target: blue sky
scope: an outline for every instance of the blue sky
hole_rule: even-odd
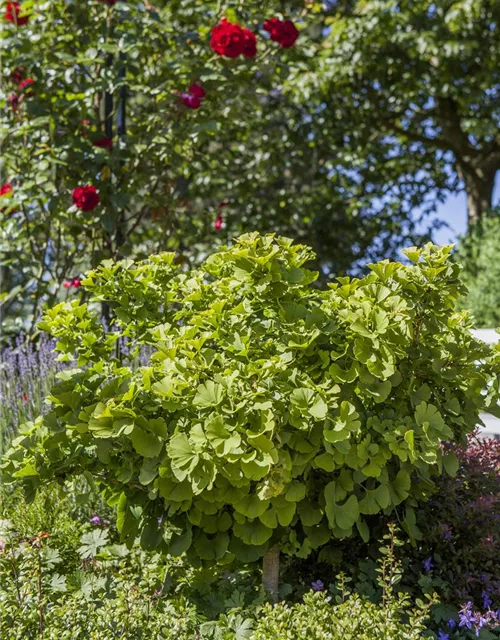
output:
[[[467,214],[466,211],[466,197],[464,192],[458,194],[450,195],[446,202],[439,206],[437,211],[433,217],[447,222],[450,228],[442,228],[434,233],[434,241],[438,244],[447,244],[451,242],[456,242],[458,236],[463,235],[466,229]],[[494,195],[493,205],[499,204],[500,196],[500,180],[497,179]]]

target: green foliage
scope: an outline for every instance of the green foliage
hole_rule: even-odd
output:
[[[496,95],[499,79],[499,3],[486,0],[471,0],[452,2],[445,0],[349,0],[335,5],[332,14],[325,21],[329,28],[327,36],[307,69],[293,69],[287,88],[292,95],[301,94],[303,102],[329,105],[336,113],[332,130],[338,129],[337,123],[348,123],[348,139],[342,153],[351,154],[351,162],[364,175],[377,182],[386,174],[387,196],[382,209],[398,208],[391,197],[399,188],[403,196],[403,207],[409,201],[411,207],[423,201],[430,208],[449,191],[467,190],[469,218],[473,223],[491,206],[495,177],[500,167],[500,143],[497,135],[500,112]],[[477,62],[485,56],[485,64]]]
[[[395,528],[391,525],[389,533],[384,536],[387,544],[381,548],[382,555],[378,569],[378,582],[382,590],[382,600],[380,604],[375,604],[366,598],[350,593],[347,589],[347,583],[351,581],[341,573],[334,604],[332,597],[324,593],[307,592],[302,602],[291,606],[283,603],[273,607],[269,605],[264,607],[253,636],[253,640],[270,640],[276,637],[285,637],[290,640],[345,640],[416,640],[422,637],[431,605],[436,602],[435,596],[430,596],[425,603],[417,599],[418,608],[411,608],[411,600],[407,594],[400,593],[396,594],[396,586],[401,578],[401,562],[396,559],[395,548],[401,544],[395,535]]]
[[[468,290],[467,294],[460,302],[461,307],[471,310],[477,327],[494,328],[500,325],[500,268],[497,258],[500,241],[500,217],[497,212],[484,218],[471,228],[469,234],[461,239],[454,255],[456,261],[463,266],[461,278]]]
[[[450,247],[407,250],[411,266],[386,261],[370,266],[370,274],[361,279],[342,278],[324,292],[312,286],[317,275],[304,266],[312,251],[285,238],[252,234],[240,237],[232,247],[210,256],[199,270],[175,273],[171,256],[159,256],[141,263],[106,264],[89,273],[83,285],[98,300],[105,300],[116,315],[112,333],[94,332],[90,305],[60,304],[46,314],[42,326],[56,336],[64,358],[75,358],[77,367],[62,373],[50,396],[51,411],[23,428],[3,463],[4,478],[23,483],[29,495],[44,483],[82,473],[100,485],[109,504],[117,507],[117,527],[129,547],[138,536],[144,548],[186,555],[195,565],[255,560],[277,542],[285,553],[304,557],[331,540],[357,534],[369,539],[368,516],[402,507],[405,529],[416,538],[414,506],[433,489],[432,475],[456,470],[453,459],[440,448],[443,440],[463,441],[476,425],[480,409],[497,396],[495,385],[486,399],[481,395],[497,369],[488,347],[470,336],[468,314],[453,311],[463,287],[458,279],[459,267],[448,262]],[[114,342],[124,332],[137,348],[147,343],[154,351],[147,366],[133,368],[113,357]]]
[[[231,2],[223,6],[214,0],[193,3],[159,0],[153,4],[93,2],[81,4],[57,0],[31,3],[29,23],[18,27],[2,20],[2,34],[5,45],[1,64],[4,81],[0,90],[2,145],[2,183],[10,181],[14,189],[0,208],[0,227],[3,239],[2,294],[5,333],[23,327],[33,331],[42,308],[75,293],[62,288],[63,282],[99,264],[103,259],[130,256],[137,260],[158,251],[177,250],[181,262],[198,264],[206,254],[236,232],[255,229],[298,235],[317,247],[323,265],[339,273],[367,255],[385,255],[411,226],[407,215],[370,206],[375,194],[386,197],[387,175],[374,181],[367,171],[361,182],[353,172],[352,151],[337,151],[346,144],[344,123],[340,131],[317,132],[318,104],[302,105],[284,90],[291,68],[308,69],[320,43],[323,13],[299,0],[285,4],[280,0]],[[253,59],[224,60],[210,49],[210,30],[225,16],[257,34],[258,56]],[[279,14],[297,23],[301,33],[295,46],[287,50],[270,41],[262,26],[265,20]],[[102,204],[85,213],[72,205],[71,190],[88,183],[97,187]],[[207,93],[199,110],[187,109],[180,96],[196,80]],[[31,92],[20,91],[15,72],[35,80]],[[112,151],[93,144],[104,136],[112,138]],[[334,111],[321,119],[321,125],[340,122]],[[213,229],[218,213],[223,214],[223,229],[218,233]],[[16,107],[8,99],[13,93],[19,97]],[[406,196],[400,188],[398,202]]]

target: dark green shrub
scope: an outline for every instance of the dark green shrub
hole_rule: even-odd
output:
[[[76,361],[52,390],[50,413],[27,425],[8,453],[3,475],[23,482],[29,493],[45,482],[85,473],[102,486],[109,504],[117,506],[117,523],[124,540],[131,546],[138,535],[143,546],[177,555],[186,552],[191,561],[228,564],[235,560],[252,561],[279,545],[285,553],[304,557],[333,538],[345,538],[357,531],[365,541],[369,536],[368,517],[397,508],[406,529],[416,537],[414,506],[433,489],[432,477],[445,470],[453,476],[458,464],[455,454],[441,449],[442,440],[462,441],[474,427],[485,400],[481,394],[494,373],[489,348],[469,335],[469,317],[453,309],[463,289],[458,279],[459,266],[447,262],[450,247],[407,250],[412,266],[387,261],[370,266],[370,274],[362,279],[341,278],[325,292],[311,286],[317,275],[304,267],[312,251],[286,239],[254,234],[241,237],[232,248],[211,256],[200,269],[187,274],[176,271],[171,253],[140,262],[105,263],[87,276],[84,285],[96,300],[107,302],[116,317],[112,332],[106,333],[87,304],[60,304],[48,312],[40,326],[55,335],[63,358]],[[118,337],[126,335],[137,350],[146,343],[155,349],[148,365],[132,369],[113,356]]]

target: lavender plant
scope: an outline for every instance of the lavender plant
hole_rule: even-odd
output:
[[[21,333],[12,343],[0,352],[0,456],[7,449],[10,442],[16,435],[19,425],[32,420],[37,416],[46,413],[48,406],[45,402],[58,373],[66,369],[67,363],[57,360],[56,341],[45,334],[41,334],[36,342]],[[120,337],[116,344],[116,356],[123,362],[127,362],[133,368],[146,365],[153,349],[145,345],[136,356],[132,356],[128,338]],[[105,333],[110,329],[105,326]]]
[[[0,357],[0,404],[2,408],[0,415],[0,454],[4,451],[16,433],[19,425],[31,420],[38,415],[45,413],[47,408],[44,400],[55,380],[56,374],[64,368],[65,364],[57,361],[54,350],[56,341],[42,334],[37,342],[28,339],[22,334],[16,338],[14,342],[2,350]]]

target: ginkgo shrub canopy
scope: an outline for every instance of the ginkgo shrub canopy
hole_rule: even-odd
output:
[[[457,458],[442,447],[442,441],[463,441],[477,424],[479,410],[496,397],[497,384],[483,397],[482,392],[494,378],[497,365],[489,347],[470,336],[468,313],[453,310],[463,288],[458,279],[459,266],[448,261],[450,246],[406,250],[411,265],[386,261],[371,265],[363,279],[342,278],[323,291],[312,285],[318,275],[305,267],[313,252],[285,238],[249,234],[207,259],[199,269],[184,274],[175,265],[173,254],[163,253],[138,263],[108,261],[89,273],[81,285],[98,301],[107,301],[116,318],[111,330],[105,333],[90,304],[60,303],[46,314],[40,327],[55,336],[63,359],[76,361],[51,391],[49,412],[24,428],[3,462],[4,477],[23,481],[29,494],[46,481],[84,473],[102,487],[109,503],[118,505],[118,528],[129,545],[139,536],[143,546],[177,555],[186,551],[190,560],[225,563],[255,560],[277,543],[285,553],[306,557],[313,549],[354,533],[368,540],[371,515],[396,510],[409,534],[418,536],[413,507],[432,490],[432,475],[456,472]],[[152,353],[146,366],[132,366],[126,357],[117,357],[117,344],[125,337],[134,351],[147,349]]]

